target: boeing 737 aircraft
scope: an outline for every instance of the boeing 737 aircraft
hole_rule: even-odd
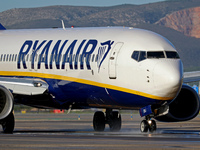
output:
[[[142,132],[152,132],[156,130],[156,122],[152,118],[161,121],[167,122],[184,121],[192,119],[199,113],[199,97],[195,90],[183,83],[183,68],[181,60],[174,46],[165,38],[153,32],[136,28],[122,27],[75,28],[51,29],[7,30],[0,24],[0,122],[3,128],[4,133],[12,133],[14,129],[14,117],[13,112],[14,103],[27,105],[39,108],[49,108],[64,109],[68,110],[75,109],[102,108],[106,109],[105,113],[99,111],[94,114],[93,125],[95,131],[103,131],[105,128],[105,123],[109,125],[111,131],[119,131],[121,128],[121,114],[116,110],[126,109],[135,110],[139,110],[141,117],[146,117],[141,123],[140,128]]]

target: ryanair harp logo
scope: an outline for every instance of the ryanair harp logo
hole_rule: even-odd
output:
[[[106,41],[108,42],[101,43],[102,47],[99,47],[98,52],[98,58],[97,63],[98,69],[99,71],[102,63],[105,59],[109,52],[111,48],[111,46],[114,42],[115,41],[110,42],[112,41]]]
[[[52,40],[45,40],[41,41],[37,40],[34,41],[30,40],[25,41],[21,48],[19,52],[19,55],[17,63],[17,68],[20,69],[27,69],[27,64],[28,60],[30,62],[28,67],[31,69],[40,69],[43,64],[45,69],[66,69],[66,65],[68,65],[70,69],[84,69],[84,65],[89,70],[91,70],[91,64],[90,66],[91,61],[97,62],[97,66],[99,71],[103,62],[107,56],[113,45],[114,41],[109,40],[104,42],[98,42],[98,41],[94,39],[89,39],[91,40],[84,40],[80,41],[76,40],[71,41],[67,40],[61,41],[63,40],[59,40],[55,42]],[[97,50],[97,52],[94,51]]]

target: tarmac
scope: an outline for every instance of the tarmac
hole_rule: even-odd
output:
[[[120,132],[110,132],[108,126],[106,126],[106,130],[103,132],[95,132],[92,125],[93,113],[76,112],[76,113],[65,114],[43,113],[15,113],[15,118],[16,120],[14,134],[6,134],[0,133],[0,149],[3,150],[31,150],[40,149],[44,150],[46,149],[50,150],[65,149],[87,149],[85,150],[94,149],[98,150],[107,149],[111,149],[115,150],[118,149],[122,150],[143,149],[154,150],[159,149],[200,149],[200,115],[191,121],[174,123],[169,123],[157,122],[157,131],[153,133],[140,133],[140,123],[143,119],[138,115],[140,114],[122,113],[122,128]],[[0,128],[0,132],[3,130]]]

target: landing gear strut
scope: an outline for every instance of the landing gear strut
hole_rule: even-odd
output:
[[[110,128],[110,131],[119,131],[121,128],[121,116],[119,112],[117,111],[112,111],[112,109],[106,109],[106,113],[105,114],[102,112],[101,111],[95,112],[93,119],[93,127],[95,131],[104,131],[106,123],[107,124],[108,124]]]
[[[149,132],[154,133],[152,132],[156,131],[157,128],[155,120],[150,120],[152,119],[148,116],[146,116],[146,119],[141,122],[140,127],[141,132],[148,132],[149,129]]]
[[[3,133],[10,134],[12,134],[14,129],[15,123],[14,114],[12,113],[10,113],[6,118],[1,121],[2,129],[3,129]]]
[[[156,131],[156,127],[157,128],[155,120],[151,120],[151,118],[156,118],[156,117],[168,114],[169,110],[169,106],[166,101],[165,103],[160,106],[161,105],[155,105],[153,106],[149,105],[140,109],[139,112],[140,112],[140,116],[143,117],[145,116],[145,120],[142,121],[140,125],[141,132],[147,132],[149,130],[151,132],[152,132]]]

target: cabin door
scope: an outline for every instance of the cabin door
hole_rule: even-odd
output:
[[[121,42],[118,43],[117,42],[111,51],[111,54],[110,55],[108,67],[109,73],[109,78],[112,79],[116,79],[117,77],[117,73],[116,75],[117,71],[117,66],[116,68],[117,64],[117,57],[119,53],[121,48],[123,45],[123,43]]]

